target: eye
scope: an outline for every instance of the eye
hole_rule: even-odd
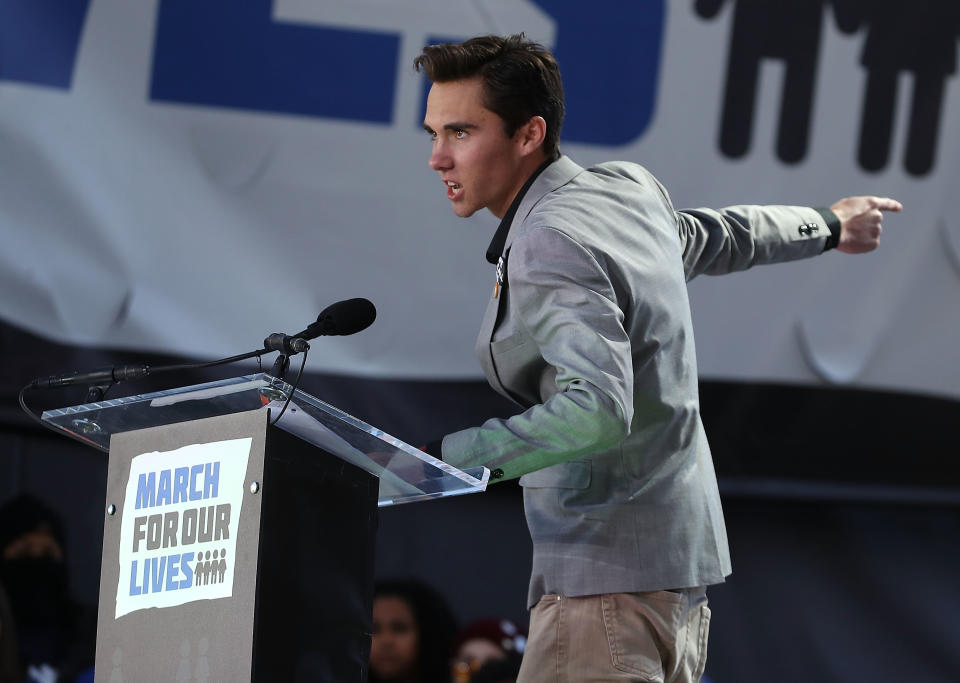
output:
[[[463,139],[467,137],[467,133],[465,130],[461,129],[457,129],[455,132],[456,139]]]

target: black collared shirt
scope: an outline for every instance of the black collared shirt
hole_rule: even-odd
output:
[[[489,263],[496,265],[502,255],[508,233],[513,220],[520,204],[525,195],[536,179],[549,165],[560,158],[559,154],[546,161],[534,171],[522,187],[514,199],[501,221],[486,252],[486,258]]]

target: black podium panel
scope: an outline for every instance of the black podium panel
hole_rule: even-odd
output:
[[[373,574],[379,479],[279,429],[268,430],[264,472],[253,668],[254,681],[366,681],[372,624]]]

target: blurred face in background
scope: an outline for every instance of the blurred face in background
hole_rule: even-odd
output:
[[[412,677],[417,673],[418,661],[419,634],[413,611],[407,601],[397,596],[384,595],[376,597],[373,607],[373,629],[370,660],[370,668],[381,680],[402,680]]]
[[[473,638],[463,643],[458,650],[454,658],[452,666],[452,675],[454,683],[468,683],[474,673],[489,661],[502,659],[506,658],[506,652],[491,641],[484,638]]]
[[[63,562],[63,553],[61,547],[49,527],[41,524],[35,528],[22,534],[14,539],[4,548],[2,553],[3,559],[46,558],[58,562]]]

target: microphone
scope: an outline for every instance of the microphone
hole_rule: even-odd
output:
[[[86,372],[78,372],[35,379],[28,385],[30,389],[48,389],[75,385],[79,384],[90,385],[136,380],[150,375],[150,366],[145,364],[135,364],[133,365],[123,365]]]
[[[376,309],[373,303],[364,298],[354,298],[332,304],[323,310],[319,315],[316,321],[300,332],[292,336],[296,338],[311,339],[321,336],[343,336],[355,334],[369,327],[376,320]]]
[[[285,356],[289,356],[306,351],[310,347],[306,340],[322,336],[344,336],[354,334],[370,326],[376,318],[376,310],[372,302],[364,298],[354,298],[329,305],[319,315],[316,321],[303,330],[293,335],[278,333],[271,334],[264,341],[264,351],[278,351]]]

